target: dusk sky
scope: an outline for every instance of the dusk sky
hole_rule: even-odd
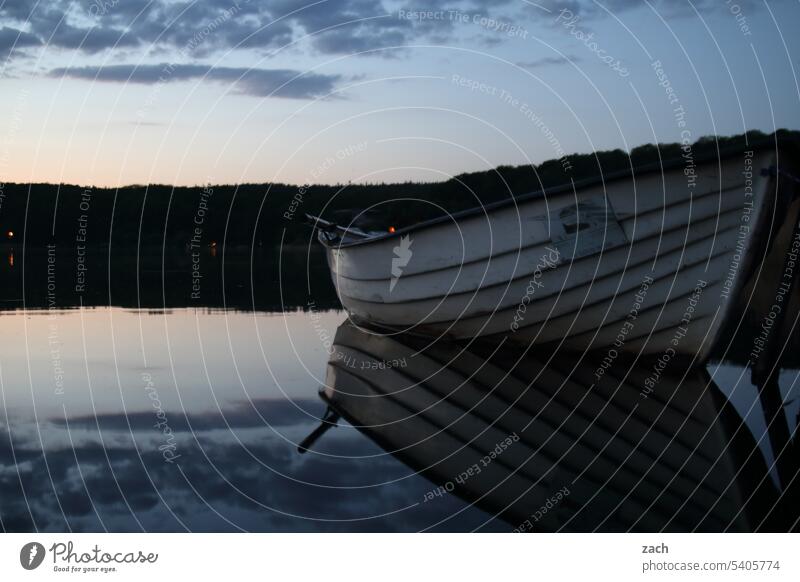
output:
[[[282,181],[296,184],[414,180],[443,180],[455,174],[509,164],[536,163],[565,154],[638,145],[785,127],[800,130],[799,38],[800,0],[568,0],[431,1],[416,3],[369,0],[276,1],[84,0],[0,0],[0,108],[0,182],[57,182],[104,186],[149,183],[186,184]]]

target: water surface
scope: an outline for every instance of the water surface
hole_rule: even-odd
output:
[[[342,419],[303,455],[297,445],[318,426],[327,409],[318,392],[325,385],[338,328],[348,318],[339,310],[321,255],[300,250],[228,258],[211,252],[204,254],[202,295],[191,297],[191,263],[186,256],[116,257],[97,253],[90,263],[86,290],[75,291],[75,258],[67,248],[56,270],[47,271],[47,253],[11,254],[0,273],[4,291],[0,325],[4,339],[0,357],[0,527],[6,531],[472,531],[509,531],[518,525],[455,488],[430,498],[443,481],[433,472],[420,470],[367,429],[358,430]],[[769,495],[781,495],[782,485],[760,403],[746,368],[730,360],[707,366],[713,382],[732,405],[754,443],[750,451],[763,465]],[[780,379],[789,430],[795,429],[798,409],[796,370],[787,370]],[[564,353],[553,364],[572,367],[577,358]],[[408,369],[393,372],[411,377],[415,372],[413,358]]]
[[[0,357],[0,387],[5,415],[0,420],[0,518],[6,531],[218,531],[415,530],[427,528],[469,529],[486,519],[479,510],[469,508],[441,527],[436,524],[467,505],[454,497],[423,508],[419,504],[431,484],[350,427],[330,431],[311,453],[299,455],[296,444],[315,428],[325,407],[316,394],[325,377],[329,340],[344,317],[341,312],[252,313],[185,308],[159,312],[110,308],[61,311],[1,312],[0,321],[7,341]]]

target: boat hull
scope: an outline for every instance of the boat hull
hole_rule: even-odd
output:
[[[771,233],[783,218],[777,203],[776,180],[759,171],[775,164],[775,151],[761,151],[696,165],[689,174],[684,166],[533,197],[447,220],[420,225],[400,234],[349,244],[322,236],[338,297],[353,319],[399,331],[458,339],[492,336],[523,344],[554,343],[579,351],[612,346],[625,352],[690,354],[703,360],[710,353],[741,287],[753,271]]]

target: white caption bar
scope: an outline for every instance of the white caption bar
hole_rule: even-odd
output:
[[[6,534],[0,537],[0,573],[5,580],[92,579],[120,580],[167,579],[187,579],[187,575],[200,580],[313,580],[317,577],[326,582],[438,580],[577,580],[578,576],[595,581],[654,580],[799,580],[798,536],[778,534],[555,534],[288,534]]]

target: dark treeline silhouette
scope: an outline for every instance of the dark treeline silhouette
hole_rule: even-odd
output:
[[[254,184],[177,187],[159,185],[101,188],[47,184],[3,184],[0,193],[0,232],[6,245],[11,243],[39,247],[52,244],[62,247],[111,247],[119,252],[130,253],[166,249],[177,252],[223,245],[229,250],[273,246],[281,242],[295,244],[305,243],[310,235],[304,220],[304,213],[334,217],[343,210],[377,209],[377,227],[403,226],[447,212],[453,212],[517,195],[605,174],[610,174],[681,157],[681,144],[671,143],[636,147],[629,153],[619,150],[573,155],[532,166],[501,166],[489,171],[463,174],[444,182],[333,186],[313,185],[305,187],[283,184]],[[781,130],[771,137],[757,131],[727,138],[705,137],[692,145],[694,159],[716,155],[720,151],[740,149],[797,132]]]

